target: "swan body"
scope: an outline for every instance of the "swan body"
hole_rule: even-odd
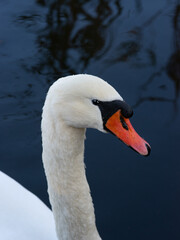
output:
[[[55,226],[52,212],[42,201],[14,180],[2,172],[0,170],[0,189],[1,193],[0,200],[0,239],[5,240],[58,240],[55,232]]]
[[[18,239],[23,240],[36,239],[31,234],[41,234],[38,239],[56,239],[54,227],[56,227],[57,240],[99,240],[101,239],[96,228],[93,204],[88,183],[87,183],[84,165],[84,144],[86,128],[94,128],[103,132],[111,132],[136,151],[143,155],[148,155],[150,151],[150,147],[148,143],[137,134],[130,123],[129,119],[132,115],[132,110],[124,101],[117,91],[106,82],[99,78],[91,75],[81,74],[62,78],[56,81],[49,89],[43,109],[42,120],[42,139],[43,151],[42,155],[45,172],[47,178],[49,198],[52,208],[55,221],[55,226],[53,222],[52,213],[40,200],[2,173],[0,177],[1,182],[0,187],[4,190],[3,206],[0,210],[4,211],[3,219],[0,215],[0,227],[6,224],[6,230],[9,225],[9,232],[12,233],[10,238],[3,238],[3,240],[11,240],[14,232],[10,229],[17,220],[17,224],[23,228],[27,234],[22,237],[13,237],[14,240]],[[14,187],[15,191],[11,193],[4,187],[3,182],[7,183],[11,189]],[[11,202],[14,195],[17,200],[15,203]],[[7,210],[9,204],[11,210]],[[0,229],[0,236],[2,235]]]

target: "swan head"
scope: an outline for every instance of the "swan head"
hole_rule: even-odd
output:
[[[102,79],[92,75],[84,74],[79,74],[61,78],[53,84],[48,92],[44,108],[49,108],[55,121],[63,121],[66,125],[77,128],[94,128],[104,132],[109,132],[116,136],[127,145],[140,154],[146,156],[150,154],[150,145],[142,138],[138,135],[132,126],[129,119],[133,114],[131,107],[127,104],[116,90],[110,85]]]

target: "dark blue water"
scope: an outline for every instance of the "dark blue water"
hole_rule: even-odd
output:
[[[0,116],[0,169],[14,178],[48,204],[48,197],[46,191],[46,183],[41,160],[41,144],[40,127],[41,111],[47,90],[52,83],[59,77],[77,73],[88,73],[97,75],[106,80],[116,88],[127,102],[134,107],[134,114],[132,122],[137,131],[141,135],[151,144],[152,150],[151,156],[147,158],[140,156],[132,151],[111,135],[99,133],[94,130],[88,130],[87,135],[85,159],[87,167],[87,175],[90,185],[95,206],[98,229],[103,240],[130,240],[134,239],[145,240],[180,240],[180,159],[179,155],[180,143],[180,9],[180,1],[170,0],[149,1],[135,0],[89,1],[37,0],[25,1],[1,0],[0,5]]]

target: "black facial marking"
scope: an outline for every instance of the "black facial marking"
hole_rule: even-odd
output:
[[[104,125],[104,127],[107,121],[113,114],[119,110],[121,110],[121,113],[124,118],[128,118],[132,117],[133,113],[133,111],[129,105],[123,101],[119,100],[116,100],[107,102],[100,101],[98,102],[98,106],[100,109]],[[127,128],[127,126],[125,122],[123,121],[124,126],[123,126],[126,130]]]
[[[124,129],[129,130],[129,129],[125,121],[124,122],[124,118],[121,116],[120,115],[120,120]]]

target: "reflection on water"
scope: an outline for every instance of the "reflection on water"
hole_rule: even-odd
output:
[[[47,25],[38,33],[37,40],[39,58],[37,63],[32,68],[33,71],[48,76],[48,80],[53,81],[60,76],[82,72],[83,72],[91,60],[102,58],[101,57],[106,53],[110,47],[110,37],[107,33],[107,30],[112,23],[120,14],[122,9],[119,1],[115,0],[110,2],[104,0],[96,1],[61,1],[37,1],[37,3],[48,9],[45,19]]]
[[[176,6],[174,15],[173,19],[174,35],[174,42],[175,48],[174,52],[170,58],[169,59],[167,66],[167,73],[172,80],[173,80],[175,88],[175,100],[176,112],[178,109],[176,105],[180,90],[180,4]]]
[[[135,67],[144,67],[154,65],[156,64],[156,55],[155,51],[151,48],[144,49],[143,39],[144,35],[144,31],[153,23],[160,14],[162,14],[163,10],[158,10],[158,11],[148,18],[144,23],[139,26],[135,26],[127,32],[127,38],[128,40],[120,42],[118,47],[115,49],[116,53],[114,57],[109,61],[113,63],[116,62],[125,62],[129,60],[134,60],[133,65]],[[147,56],[142,62],[139,58],[139,56],[144,50]],[[140,2],[138,1],[137,5],[139,6]],[[148,61],[146,62],[143,61]]]
[[[23,64],[26,70],[45,76],[48,85],[61,76],[85,72],[88,66],[93,62],[99,60],[104,61],[104,65],[108,67],[111,65],[122,62],[128,62],[134,68],[148,68],[157,66],[157,54],[154,47],[153,38],[151,42],[147,47],[145,43],[145,31],[153,24],[154,24],[159,16],[167,14],[169,7],[169,2],[161,9],[152,12],[152,15],[145,19],[139,25],[135,25],[125,33],[125,38],[121,32],[121,36],[114,50],[113,45],[116,33],[111,30],[111,27],[116,20],[121,19],[121,15],[124,7],[121,1],[116,0],[109,2],[104,0],[98,1],[63,1],[65,0],[54,1],[36,0],[37,4],[46,9],[46,14],[44,17],[44,27],[37,31],[36,43],[38,51],[37,54],[38,57],[33,61],[33,65]],[[162,66],[149,76],[148,80],[143,83],[141,90],[143,95],[143,91],[147,89],[149,85],[166,71],[170,78],[173,80],[176,91],[175,97],[169,98],[156,96],[140,96],[134,106],[134,108],[145,101],[159,101],[172,102],[176,105],[179,89],[179,15],[179,4],[176,5],[173,21],[175,44],[175,51],[169,60],[167,66]],[[33,28],[41,17],[35,13],[24,15],[17,16],[17,20],[20,24],[22,22],[26,28]],[[135,0],[135,8],[140,15],[144,9],[141,0]],[[163,90],[167,87],[165,83],[158,87]],[[176,111],[179,109],[176,106]]]
[[[65,0],[54,1],[36,0],[37,4],[46,9],[46,15],[44,16],[44,27],[37,31],[36,43],[38,51],[37,54],[38,57],[33,61],[33,65],[23,64],[26,70],[45,76],[48,85],[61,76],[85,72],[88,66],[93,62],[99,60],[104,61],[104,65],[108,67],[111,65],[122,62],[128,62],[134,68],[148,68],[157,66],[157,54],[154,47],[153,38],[147,48],[145,41],[144,32],[153,24],[154,24],[159,16],[167,14],[169,7],[169,2],[161,9],[155,11],[139,25],[134,24],[134,26],[126,32],[124,37],[122,33],[115,49],[113,45],[116,33],[111,30],[111,27],[116,20],[121,19],[121,15],[123,11],[123,6],[121,1],[116,0],[109,2],[104,0],[98,1],[63,1]],[[147,81],[144,82],[141,89],[143,95],[143,91],[147,89],[149,85],[166,71],[170,78],[173,80],[176,91],[175,97],[169,98],[156,96],[140,96],[134,106],[134,108],[145,101],[159,101],[172,102],[176,105],[179,89],[179,37],[180,33],[179,26],[179,4],[176,5],[173,21],[175,44],[175,51],[169,60],[167,66],[162,66],[150,75]],[[35,13],[24,15],[17,16],[17,20],[20,24],[22,22],[26,28],[34,27],[41,16]],[[143,5],[141,0],[135,0],[135,8],[140,15],[143,10]],[[158,87],[163,90],[167,87],[165,83]],[[176,111],[179,109],[176,106]]]
[[[170,57],[166,66],[161,67],[158,71],[152,74],[147,81],[143,84],[142,89],[143,90],[147,89],[148,85],[152,83],[152,81],[154,81],[166,71],[170,78],[174,83],[175,92],[175,96],[174,97],[170,99],[165,97],[152,97],[154,96],[140,98],[135,105],[136,106],[137,106],[145,101],[154,101],[171,102],[173,103],[175,111],[176,112],[179,110],[177,104],[180,88],[180,5],[178,4],[175,8],[173,16],[174,39],[174,42],[175,50],[171,56]],[[167,85],[161,85],[160,88],[165,89]]]
[[[174,83],[175,92],[175,96],[171,99],[169,98],[156,96],[140,97],[134,106],[135,107],[139,106],[139,105],[146,101],[155,101],[168,102],[172,102],[175,108],[174,108],[176,112],[179,110],[177,104],[180,88],[180,6],[178,3],[174,10],[173,17],[174,39],[175,51],[170,57],[167,65],[163,66],[157,71],[151,74],[146,82],[141,87],[142,91],[147,89],[150,84],[165,72],[166,72]],[[116,61],[125,61],[132,56],[137,56],[141,48],[141,43],[143,42],[142,38],[143,34],[142,33],[143,29],[147,27],[154,22],[159,15],[162,14],[165,9],[162,9],[149,18],[141,27],[137,27],[128,32],[136,36],[136,40],[129,42],[121,43],[121,47],[119,48],[120,56]],[[152,47],[152,49],[147,49],[147,55],[149,59],[148,63],[144,63],[138,64],[136,63],[135,67],[143,67],[152,65],[156,65],[156,54]],[[158,87],[166,90],[166,85],[164,84]],[[123,54],[123,50],[127,51]]]

